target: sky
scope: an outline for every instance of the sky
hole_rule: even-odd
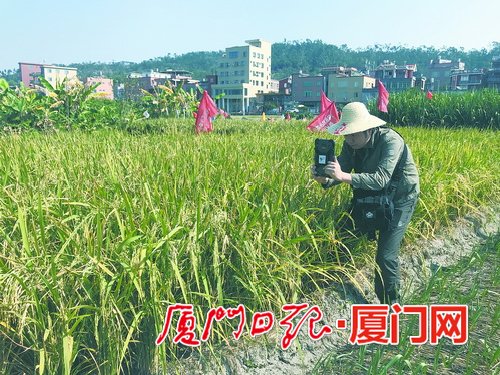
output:
[[[499,0],[422,0],[414,1],[388,0],[359,0],[354,2],[333,0],[300,1],[296,0],[254,0],[248,1],[226,0],[25,0],[0,0],[0,70],[18,68],[18,62],[65,64],[86,62],[141,61],[167,55],[199,51],[220,51],[227,47],[243,45],[250,39],[263,39],[271,42],[319,40],[329,44],[346,45],[351,48],[362,48],[379,44],[397,45],[410,47],[431,46],[438,48],[455,47],[467,50],[490,48],[493,41],[500,42]]]

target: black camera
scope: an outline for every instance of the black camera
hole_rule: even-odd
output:
[[[328,139],[321,139],[317,138],[319,139],[315,139],[315,151],[314,160],[316,172],[317,176],[327,177],[324,169],[328,162],[333,162],[335,159],[335,144],[334,140]]]

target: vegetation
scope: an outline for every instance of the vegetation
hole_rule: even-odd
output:
[[[312,372],[314,374],[403,374],[497,374],[500,352],[498,347],[500,323],[499,318],[500,308],[497,302],[500,285],[500,270],[498,263],[500,252],[500,239],[497,235],[482,247],[475,250],[472,255],[460,261],[456,266],[446,269],[439,269],[432,277],[429,284],[413,296],[407,303],[412,305],[451,304],[466,304],[469,308],[469,339],[467,344],[462,346],[454,346],[447,340],[442,340],[435,346],[428,345],[416,346],[410,344],[409,338],[418,331],[416,319],[410,319],[402,322],[400,332],[400,345],[391,347],[386,347],[379,345],[370,345],[359,347],[345,347],[320,360]]]
[[[214,133],[198,136],[193,135],[193,121],[172,118],[142,121],[163,134],[132,135],[121,131],[105,129],[94,132],[23,133],[0,138],[1,180],[0,215],[0,373],[146,373],[167,368],[168,360],[182,355],[185,349],[172,344],[172,335],[158,348],[153,343],[161,329],[167,305],[178,302],[193,303],[199,323],[209,307],[245,305],[249,311],[279,310],[282,304],[300,301],[303,296],[342,275],[350,276],[359,265],[373,257],[374,246],[363,239],[341,238],[335,229],[350,196],[347,186],[325,192],[308,178],[314,135],[304,130],[306,122],[292,120],[269,123],[247,120],[216,120]],[[499,138],[493,130],[400,128],[412,149],[421,173],[422,196],[406,240],[429,236],[439,227],[485,203],[500,202]],[[233,328],[230,322],[219,322],[210,343],[226,339]]]
[[[370,112],[376,114],[390,123],[403,126],[424,125],[435,127],[459,127],[468,126],[482,128],[500,129],[500,93],[495,90],[483,90],[460,93],[435,93],[431,99],[427,99],[425,93],[419,90],[409,90],[404,92],[390,95],[388,113],[382,113],[377,110],[376,101],[370,102],[369,107]]]
[[[153,93],[142,91],[139,102],[127,101],[113,101],[99,98],[99,94],[93,92],[97,85],[86,86],[78,82],[69,83],[64,81],[54,87],[45,79],[40,78],[42,87],[37,89],[27,88],[22,85],[15,89],[10,88],[6,80],[0,79],[0,128],[5,131],[68,129],[75,128],[89,130],[108,128],[144,131],[145,129],[153,132],[161,129],[152,129],[148,124],[143,124],[147,118],[172,117],[192,117],[192,112],[197,109],[198,102],[194,92],[187,92],[180,86],[173,88],[167,82],[167,86],[161,85],[155,89]]]
[[[0,126],[5,130],[21,130],[36,129],[40,130],[77,128],[91,130],[104,128],[125,129],[130,131],[153,132],[163,131],[164,126],[155,127],[145,120],[149,118],[174,117],[191,118],[192,114],[197,108],[198,103],[195,93],[185,91],[182,86],[172,87],[169,83],[156,87],[152,93],[142,90],[139,94],[139,101],[112,101],[100,99],[93,92],[96,85],[89,87],[77,82],[70,85],[65,81],[55,87],[41,77],[41,82],[45,91],[39,91],[22,86],[15,89],[10,88],[6,80],[0,79]],[[500,92],[493,90],[484,90],[462,93],[435,93],[432,99],[427,99],[424,93],[417,89],[390,95],[389,113],[378,113],[378,115],[390,123],[405,126],[424,125],[428,126],[455,127],[500,128]],[[291,114],[298,119],[312,117],[305,106],[298,105],[298,113]],[[376,102],[370,102],[369,107],[371,112],[377,114]]]
[[[490,49],[472,50],[468,51],[451,47],[446,49],[437,49],[433,47],[422,46],[413,48],[400,46],[384,45],[376,45],[358,49],[353,49],[344,44],[340,46],[327,44],[319,40],[307,40],[303,41],[287,41],[272,44],[272,75],[274,79],[280,79],[301,70],[305,73],[317,74],[323,67],[339,65],[352,66],[364,71],[368,69],[372,70],[384,60],[394,61],[399,64],[410,63],[417,64],[418,71],[426,76],[428,63],[439,56],[443,58],[455,60],[460,59],[466,64],[467,69],[490,68],[492,57],[500,55],[500,42],[493,42]],[[77,63],[69,66],[78,68],[78,74],[81,79],[91,76],[102,75],[114,79],[115,84],[125,83],[127,75],[132,72],[141,72],[153,70],[178,69],[184,69],[192,72],[194,78],[201,79],[210,74],[215,74],[222,51],[202,52],[192,52],[180,55],[168,55],[143,61],[139,63],[121,62],[103,63],[99,62]],[[6,79],[11,85],[17,85],[19,81],[18,70],[6,70],[0,72],[0,76]]]

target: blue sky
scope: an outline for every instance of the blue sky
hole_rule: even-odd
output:
[[[371,1],[359,0],[355,2],[331,0],[302,1],[292,0],[253,0],[249,1],[221,0],[49,0],[1,0],[0,32],[1,38],[0,70],[17,68],[17,62],[39,62],[63,64],[93,61],[111,62],[124,60],[137,62],[172,53],[178,54],[193,51],[218,51],[230,46],[243,45],[245,40],[259,38],[274,42],[312,39],[320,39],[326,43],[358,48],[376,44],[386,44],[411,46],[462,47],[467,50],[489,48],[494,40],[500,43],[500,29],[498,18],[500,11],[500,0],[420,0],[416,1],[386,0]]]

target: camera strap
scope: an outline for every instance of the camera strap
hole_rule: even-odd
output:
[[[406,143],[404,142],[403,147],[403,151],[394,170],[393,174],[390,181],[388,185],[388,192],[391,199],[393,199],[398,185],[403,176],[403,172],[404,166],[406,162],[408,154],[408,148]],[[398,133],[402,137],[404,141],[404,138]]]

